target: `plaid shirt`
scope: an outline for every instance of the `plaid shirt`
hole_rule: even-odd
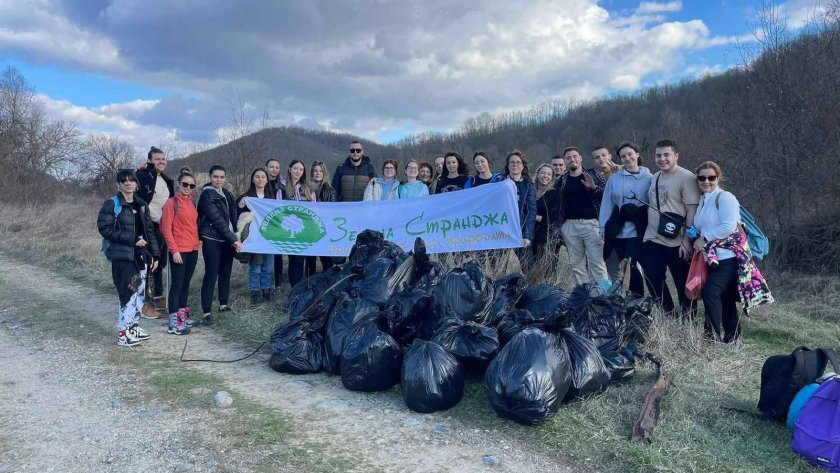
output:
[[[591,196],[596,215],[599,213],[602,199],[607,180],[605,176],[602,172],[592,169],[584,169],[583,172],[591,175],[597,187],[593,190],[588,190]],[[556,203],[557,211],[553,224],[560,228],[566,220],[565,213],[564,198],[563,194],[569,173],[568,171],[556,179],[554,186],[558,190],[556,198],[560,201]]]

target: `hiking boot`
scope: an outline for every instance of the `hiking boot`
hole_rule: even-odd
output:
[[[250,293],[250,301],[252,305],[258,305],[262,303],[263,301],[263,297],[262,293],[258,290],[251,290]]]
[[[150,335],[137,324],[136,323],[127,328],[128,332],[132,334],[133,338],[138,339],[142,341],[150,338]]]
[[[211,326],[215,324],[215,322],[212,317],[211,314],[207,313],[203,315],[203,320],[202,322],[204,326]]]
[[[189,316],[191,309],[188,307],[184,307],[186,308],[179,309],[178,314],[180,320],[185,326],[190,327],[194,325],[197,322]]]
[[[154,308],[153,303],[147,302],[145,302],[141,311],[141,317],[147,319],[158,319],[163,316]]]
[[[123,347],[130,347],[138,345],[142,343],[142,341],[135,338],[129,338],[127,330],[123,330],[118,332],[117,345]]]
[[[180,313],[170,313],[168,316],[168,333],[178,335],[185,335],[190,333],[190,328],[185,326],[182,322],[180,318]]]
[[[168,305],[166,296],[155,296],[153,302],[153,307],[156,309],[166,310]]]
[[[273,293],[272,289],[263,289],[262,292],[262,296],[265,302],[271,302],[271,301],[273,297]]]
[[[226,304],[220,304],[219,308],[219,312],[230,312],[232,309]]]

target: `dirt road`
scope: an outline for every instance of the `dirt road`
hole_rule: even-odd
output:
[[[168,335],[159,321],[141,322],[152,338],[134,349],[117,348],[112,339],[116,296],[96,291],[48,270],[0,254],[0,393],[0,471],[401,471],[459,471],[548,472],[585,470],[561,455],[532,449],[517,438],[491,429],[478,429],[446,413],[423,415],[408,411],[396,390],[373,394],[344,390],[339,377],[323,374],[296,376],[277,374],[267,366],[267,349],[244,361],[236,363],[178,363],[185,339],[189,340],[189,352],[205,358],[232,359],[250,352],[250,348],[233,346],[211,328],[200,328],[186,338]],[[227,389],[235,397],[232,409],[213,407],[212,393]]]

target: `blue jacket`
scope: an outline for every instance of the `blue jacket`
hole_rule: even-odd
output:
[[[513,181],[516,185],[518,196],[518,205],[520,212],[520,221],[522,228],[523,239],[534,240],[536,217],[536,185],[526,175],[520,182]]]

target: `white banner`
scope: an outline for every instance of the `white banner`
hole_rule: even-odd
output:
[[[429,196],[408,199],[372,202],[303,202],[266,199],[248,199],[248,205],[255,217],[250,224],[248,237],[244,242],[243,251],[252,253],[318,256],[348,256],[358,234],[367,229],[383,232],[386,239],[399,245],[407,251],[412,249],[416,237],[422,237],[429,253],[436,253],[522,247],[523,241],[519,220],[516,186],[512,181],[506,180],[470,189]]]

